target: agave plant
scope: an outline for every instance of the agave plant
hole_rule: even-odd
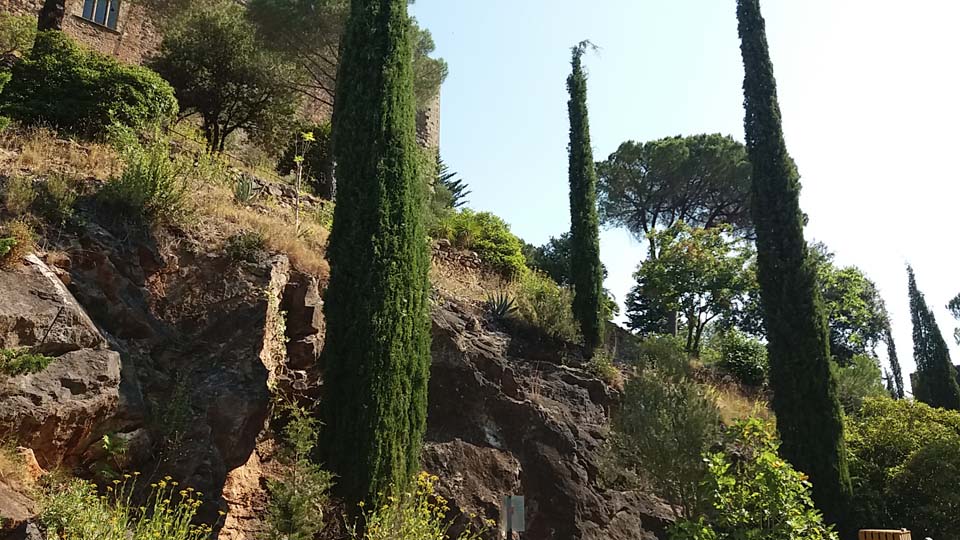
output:
[[[508,294],[502,291],[487,296],[486,306],[491,315],[497,320],[502,320],[507,318],[513,314],[517,309],[513,298],[510,298]]]
[[[237,179],[234,186],[234,198],[237,203],[241,205],[246,205],[251,203],[256,199],[257,194],[252,177],[246,174],[240,174]]]

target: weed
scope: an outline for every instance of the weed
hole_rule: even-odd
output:
[[[33,229],[29,223],[23,219],[19,219],[0,224],[0,266],[9,266],[18,262],[35,247],[35,235]]]
[[[587,371],[605,382],[612,387],[622,391],[624,385],[624,377],[620,370],[614,365],[612,355],[608,352],[604,350],[597,350],[587,364]]]
[[[19,175],[15,175],[7,178],[4,187],[3,202],[4,207],[9,214],[15,216],[20,216],[26,213],[36,198],[37,194],[31,178]]]
[[[225,250],[228,256],[234,261],[255,263],[263,259],[265,247],[265,241],[263,237],[259,232],[253,231],[248,231],[239,233],[229,238],[225,245]]]
[[[21,348],[19,349],[0,349],[0,372],[10,376],[15,376],[40,372],[47,368],[54,358],[45,355],[32,353],[29,349]]]

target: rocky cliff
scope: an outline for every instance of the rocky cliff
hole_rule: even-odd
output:
[[[147,479],[169,475],[205,493],[203,520],[219,523],[220,539],[254,539],[267,501],[266,479],[277,473],[271,418],[274,397],[279,391],[308,401],[322,399],[322,366],[317,363],[323,340],[322,279],[294,268],[282,253],[259,253],[237,260],[182,230],[160,229],[135,234],[103,226],[92,216],[66,233],[45,240],[46,249],[0,271],[0,349],[26,346],[55,357],[52,364],[40,373],[10,377],[0,374],[0,439],[33,451],[40,469],[60,468],[99,482],[120,470],[139,470]],[[481,305],[435,292],[433,316],[433,364],[430,387],[429,430],[423,457],[424,468],[440,477],[440,488],[456,515],[455,529],[480,518],[499,519],[499,499],[508,493],[527,496],[527,540],[655,538],[669,520],[670,510],[653,498],[603,489],[598,478],[598,454],[603,442],[607,416],[617,394],[579,367],[575,348],[551,340],[531,328],[489,321]],[[0,508],[6,533],[23,536],[36,505],[0,478]]]

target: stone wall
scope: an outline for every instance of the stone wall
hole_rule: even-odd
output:
[[[136,64],[142,63],[158,48],[161,38],[159,31],[154,27],[143,7],[128,1],[121,1],[116,31],[112,29],[82,18],[83,0],[66,0],[66,14],[63,25],[64,32],[97,51],[115,56],[125,62]],[[0,0],[0,11],[37,15],[41,8],[43,0]]]
[[[439,148],[440,144],[440,93],[422,110],[418,111],[417,116],[417,128],[418,142],[423,146],[429,148]]]

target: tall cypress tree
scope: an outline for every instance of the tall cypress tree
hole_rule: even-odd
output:
[[[752,206],[757,240],[758,278],[769,345],[770,381],[774,394],[772,402],[782,442],[781,450],[785,458],[812,479],[814,500],[829,521],[840,522],[851,492],[843,434],[842,410],[837,395],[836,383],[830,369],[829,334],[823,305],[816,279],[816,268],[804,238],[802,213],[799,204],[799,175],[788,153],[783,135],[775,81],[759,0],[738,0],[739,33],[745,71],[744,94],[746,143],[752,167]]]
[[[892,395],[896,399],[904,399],[905,395],[904,386],[901,367],[899,362],[895,344],[893,338],[889,320],[885,329],[885,341],[887,346],[890,368],[891,366],[893,389]]]
[[[337,162],[338,198],[328,252],[331,274],[325,300],[326,342],[322,357],[325,393],[321,413],[325,431],[321,449],[326,465],[338,475],[337,489],[347,502],[375,504],[392,489],[403,489],[416,471],[425,428],[430,355],[428,288],[429,255],[422,215],[424,188],[417,168],[411,32],[406,0],[353,0],[343,44],[333,125],[334,153]]]
[[[588,350],[592,351],[602,344],[604,325],[601,309],[601,302],[604,297],[603,284],[603,270],[600,258],[599,227],[596,190],[597,178],[590,140],[587,100],[587,79],[582,66],[582,57],[590,42],[584,41],[572,49],[572,72],[566,81],[570,96],[568,107],[570,124],[569,157],[570,207],[571,217],[571,279],[574,290],[573,312],[579,323]]]
[[[918,290],[913,269],[908,266],[908,288],[913,329],[914,355],[917,368],[917,386],[914,390],[915,397],[931,406],[947,409],[960,410],[960,387],[956,379],[956,371],[950,359],[949,350],[937,324],[932,311],[928,308],[923,294]]]

